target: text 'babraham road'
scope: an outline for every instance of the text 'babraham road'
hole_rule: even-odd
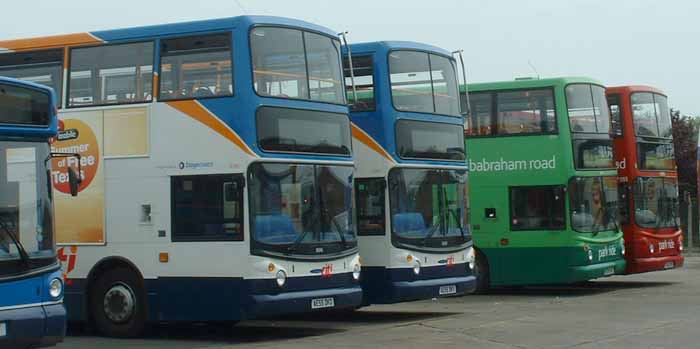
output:
[[[469,171],[479,172],[502,171],[518,171],[541,170],[550,170],[556,168],[556,156],[554,156],[550,159],[513,160],[506,160],[502,157],[498,160],[491,161],[484,158],[477,161],[468,160]]]

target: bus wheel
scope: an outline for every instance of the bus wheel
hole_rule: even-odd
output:
[[[97,279],[95,285],[91,288],[90,301],[90,310],[95,326],[101,334],[106,336],[127,338],[140,336],[144,332],[146,323],[146,299],[141,280],[132,270],[125,268],[117,268],[108,271]]]
[[[476,279],[476,288],[474,292],[476,294],[483,294],[487,293],[490,287],[489,263],[485,255],[476,249],[476,253],[474,267],[472,271]]]

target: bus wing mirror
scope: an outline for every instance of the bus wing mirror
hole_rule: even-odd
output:
[[[72,168],[68,168],[69,185],[70,191],[71,196],[76,197],[78,194],[79,185],[80,185],[82,181],[76,171]]]

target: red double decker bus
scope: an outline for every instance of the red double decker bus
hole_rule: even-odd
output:
[[[683,265],[682,249],[683,237],[680,227],[678,185],[671,120],[666,95],[658,89],[647,86],[623,86],[608,88],[606,92],[611,112],[615,159],[618,167],[621,223],[625,241],[627,266],[625,273],[629,274],[676,268]]]

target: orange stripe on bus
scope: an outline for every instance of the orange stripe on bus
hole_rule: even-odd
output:
[[[207,126],[233,143],[246,153],[252,156],[257,157],[253,151],[247,146],[239,136],[206,108],[196,101],[192,100],[185,100],[181,101],[177,101],[165,102],[170,106],[187,115]]]
[[[354,124],[351,124],[353,138],[356,139],[390,161],[394,163],[394,159],[391,156],[383,147],[364,131]]]
[[[105,42],[88,33],[77,33],[75,34],[71,34],[50,36],[33,38],[8,40],[0,41],[0,48],[15,51],[23,51],[68,46],[94,44],[100,44]]]

